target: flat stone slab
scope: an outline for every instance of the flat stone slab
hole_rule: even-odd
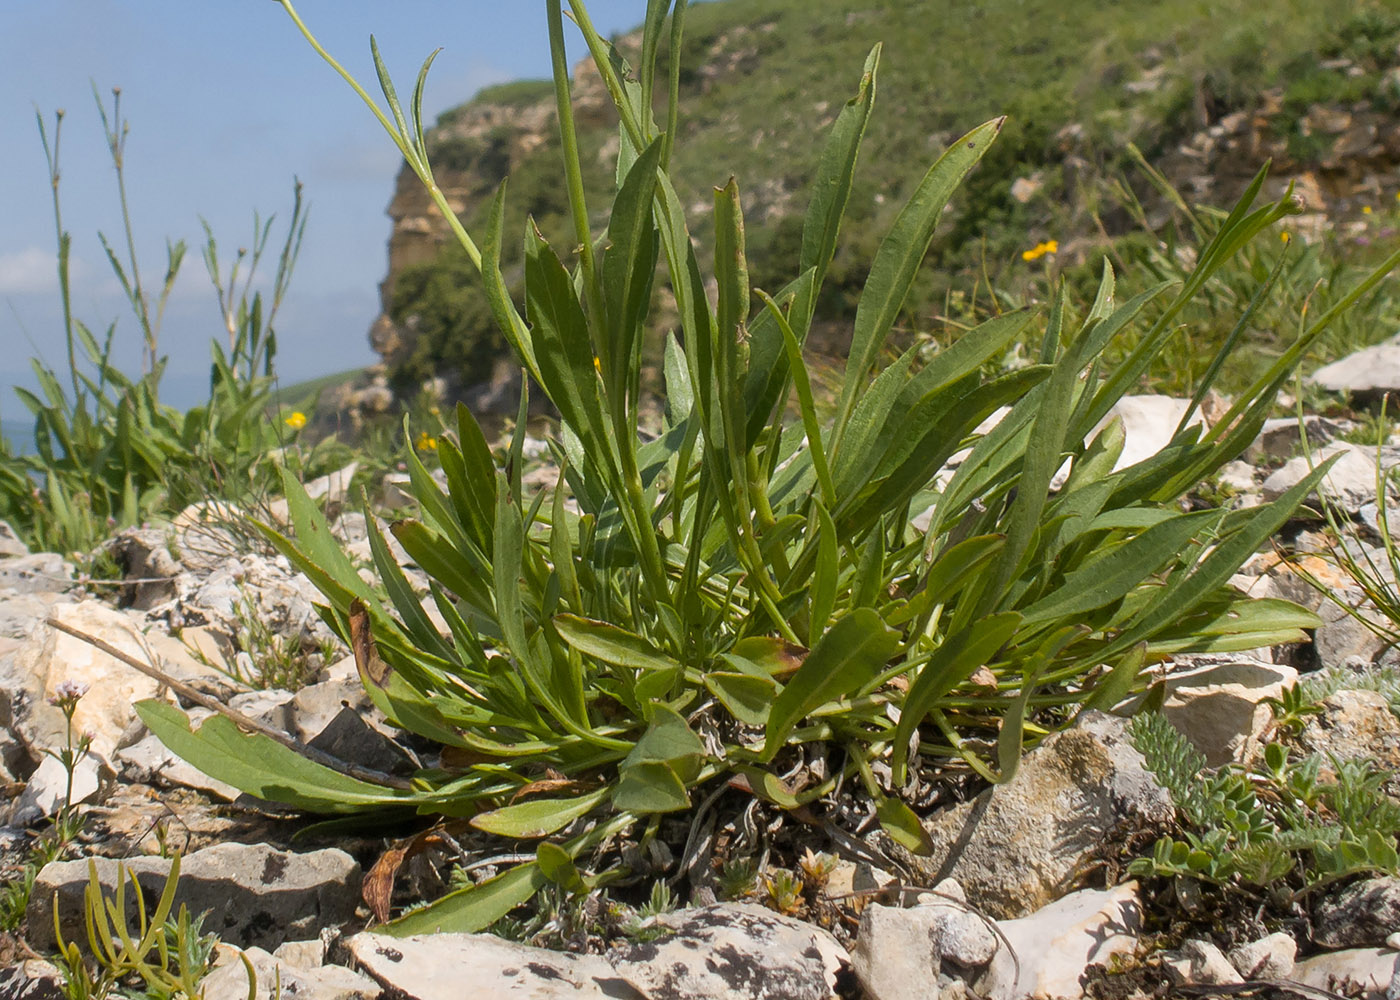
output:
[[[508,941],[486,934],[443,933],[399,938],[381,934],[361,933],[350,939],[347,946],[356,964],[395,995],[416,1000],[561,1000],[643,1000],[643,996],[625,982],[603,957],[556,952]]]
[[[1364,349],[1321,368],[1312,374],[1309,380],[1325,390],[1336,392],[1348,392],[1361,397],[1375,396],[1400,389],[1400,334],[1388,340]]]
[[[359,901],[360,865],[342,850],[330,849],[301,854],[279,851],[265,844],[222,843],[184,857],[174,907],[175,913],[183,902],[193,915],[208,912],[203,929],[236,946],[272,949],[287,940],[315,938],[323,927],[339,926],[352,918]],[[64,939],[87,941],[84,926],[84,893],[89,881],[88,859],[45,865],[36,879],[27,911],[30,944],[41,952],[53,949],[55,898]],[[129,869],[136,877],[150,912],[164,887],[172,862],[158,857],[140,857],[121,862],[111,859],[93,859],[106,896],[114,896],[119,867]],[[135,927],[136,895],[128,878],[125,891],[129,926]]]
[[[650,941],[633,942],[607,956],[619,975],[646,997],[673,1000],[827,1000],[833,994],[839,969],[851,961],[845,951],[827,931],[752,904],[721,904],[673,912],[657,918],[657,924],[671,932]]]

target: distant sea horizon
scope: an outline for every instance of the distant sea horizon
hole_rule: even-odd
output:
[[[33,449],[32,432],[33,426],[31,421],[21,420],[0,419],[0,434],[16,452],[24,453]]]

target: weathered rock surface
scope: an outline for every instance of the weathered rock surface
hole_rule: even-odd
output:
[[[13,555],[0,559],[0,591],[7,591],[18,594],[68,590],[75,586],[73,567],[58,554],[41,552],[27,555]]]
[[[864,990],[872,1000],[914,1000],[928,995],[930,983],[937,983],[941,968],[941,958],[937,945],[937,931],[928,912],[870,903],[862,910],[856,943],[851,952],[852,967]]]
[[[302,854],[279,851],[265,845],[222,843],[184,857],[175,907],[185,903],[193,914],[209,911],[203,927],[233,946],[274,948],[285,940],[316,937],[323,927],[338,926],[351,918],[356,910],[361,875],[358,863],[342,851],[331,849]],[[53,947],[55,894],[64,936],[71,941],[83,932],[83,895],[89,879],[87,860],[47,864],[38,875],[26,915],[32,943],[39,950]],[[98,878],[109,896],[115,889],[119,866],[132,871],[147,898],[157,899],[164,886],[171,862],[160,857],[141,857],[122,862],[97,858]],[[127,894],[130,918],[134,921],[135,899],[128,879]]]
[[[1340,761],[1372,757],[1384,768],[1394,771],[1400,768],[1400,722],[1391,711],[1384,696],[1374,691],[1344,689],[1324,698],[1322,703],[1323,713],[1309,718],[1297,742],[1306,751],[1336,756]]]
[[[1400,969],[1400,954],[1391,949],[1373,948],[1358,948],[1318,954],[1297,963],[1291,978],[1302,984],[1339,993],[1348,990],[1362,990],[1367,1000],[1391,1000],[1390,987]]]
[[[979,993],[995,1000],[1020,1000],[1032,997],[1081,997],[1083,976],[1089,964],[1106,964],[1113,955],[1129,955],[1135,950],[1143,916],[1135,881],[1108,890],[1082,890],[1070,894],[1024,918],[999,922],[999,928],[1011,946],[1001,945],[986,974],[974,984]]]
[[[20,539],[14,529],[8,522],[0,521],[0,558],[8,558],[24,556],[29,554],[28,548]]]
[[[1266,979],[1283,979],[1291,976],[1295,965],[1298,944],[1288,933],[1276,932],[1256,941],[1236,947],[1229,952],[1227,958],[1243,978],[1251,980]]]
[[[1319,369],[1310,376],[1310,381],[1328,391],[1349,393],[1359,401],[1377,398],[1385,393],[1400,390],[1400,334],[1381,343],[1363,349]]]
[[[1156,783],[1126,736],[1124,719],[1088,711],[1077,726],[1053,736],[1026,757],[1013,781],[989,788],[972,801],[933,815],[924,824],[934,848],[927,856],[913,856],[882,837],[881,846],[896,855],[930,885],[951,876],[966,888],[970,903],[998,918],[1018,917],[1039,909],[1065,892],[1076,873],[1110,841],[1114,832],[1127,824],[1160,823],[1170,819],[1174,811],[1168,795]]]
[[[1324,476],[1318,488],[1324,496],[1354,515],[1365,504],[1375,502],[1377,473],[1374,449],[1368,449],[1345,442],[1333,442],[1314,453],[1311,457],[1301,456],[1290,460],[1266,479],[1262,486],[1265,499],[1273,500],[1301,481],[1317,466],[1336,454],[1340,456]]]
[[[1354,883],[1319,900],[1314,911],[1314,939],[1317,944],[1329,948],[1380,946],[1393,934],[1400,930],[1400,877],[1378,877]]]
[[[414,1000],[462,1000],[468,989],[474,1000],[643,1000],[645,996],[625,982],[604,957],[561,953],[506,941],[488,934],[448,933],[400,938],[362,932],[349,940],[347,949],[357,965],[395,995]]]
[[[316,968],[307,968],[283,961],[261,948],[251,947],[242,952],[254,968],[256,989],[254,1000],[371,1000],[381,995],[381,987],[372,980],[345,967],[333,965]],[[245,966],[233,949],[224,949],[217,966],[201,983],[202,1000],[249,1000],[249,985]]]
[[[1244,759],[1251,741],[1255,742],[1273,718],[1265,699],[1278,697],[1284,689],[1297,682],[1298,672],[1292,667],[1266,663],[1241,655],[1220,657],[1200,657],[1185,669],[1170,671],[1163,680],[1167,691],[1162,714],[1204,754],[1210,767]]]
[[[62,684],[73,683],[86,689],[73,715],[74,732],[92,734],[92,751],[109,759],[126,728],[135,720],[134,702],[162,696],[162,689],[158,682],[83,641],[50,628],[42,628],[13,656],[11,694],[17,735],[32,749],[57,749],[65,744],[66,723],[61,710],[50,702]],[[145,635],[129,616],[92,599],[80,603],[55,605],[51,615],[68,626],[101,639],[143,662],[149,662],[153,652],[165,671],[183,678],[209,672],[207,668],[193,660],[179,643],[165,635]]]
[[[675,1000],[826,1000],[834,990],[839,969],[850,957],[827,931],[751,904],[719,904],[662,915],[657,922],[671,932],[654,940],[631,943],[609,954],[609,960],[619,975],[646,997],[666,997]]]
[[[1208,940],[1190,939],[1183,942],[1180,950],[1163,955],[1162,966],[1177,985],[1235,985],[1243,981],[1239,973],[1218,947]]]
[[[50,962],[36,959],[30,959],[15,963],[0,970],[0,1000],[67,1000],[68,995],[64,988],[62,972]]]

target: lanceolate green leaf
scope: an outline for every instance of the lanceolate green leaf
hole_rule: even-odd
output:
[[[535,861],[516,866],[481,884],[449,893],[425,907],[414,911],[377,928],[377,932],[399,937],[427,934],[462,933],[475,933],[483,930],[532,897],[547,881]]]
[[[561,637],[572,647],[603,662],[633,669],[664,670],[679,668],[681,664],[658,649],[642,637],[605,622],[583,618],[572,614],[564,614],[554,617],[554,624]]]
[[[943,208],[962,179],[983,156],[1005,121],[1001,117],[985,124],[959,139],[930,169],[878,249],[860,300],[835,427],[835,438],[837,450],[858,397],[864,389],[869,372],[905,300],[913,278],[928,249]]]
[[[836,622],[821,638],[776,699],[766,728],[763,760],[771,760],[796,724],[808,713],[826,703],[857,689],[882,669],[899,646],[899,634],[888,628],[872,609],[862,608],[851,612]]]
[[[921,723],[938,700],[971,675],[978,667],[986,664],[1015,633],[1021,622],[1021,616],[1015,612],[1005,612],[978,621],[961,633],[948,636],[929,661],[922,667],[910,686],[895,735],[892,763],[898,783],[903,784],[910,740],[916,727]]]
[[[148,728],[172,751],[208,775],[259,798],[317,812],[343,813],[396,805],[412,806],[420,796],[408,791],[374,785],[331,770],[260,734],[243,732],[229,719],[215,714],[193,730],[186,714],[168,703],[150,700],[137,703],[135,709]]]
[[[1096,558],[1091,558],[1069,574],[1050,595],[1023,610],[1024,624],[1031,625],[1052,620],[1070,620],[1121,598],[1170,561],[1211,522],[1220,519],[1217,512],[1208,510],[1177,516],[1161,522]]]
[[[532,839],[544,837],[556,832],[593,809],[607,797],[607,789],[601,789],[589,794],[567,799],[535,799],[480,813],[470,821],[473,827],[484,832],[512,838]]]

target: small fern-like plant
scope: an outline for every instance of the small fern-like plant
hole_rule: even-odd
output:
[[[1180,814],[1179,835],[1164,835],[1157,841],[1150,856],[1135,860],[1128,868],[1131,874],[1191,878],[1227,888],[1263,888],[1286,878],[1296,892],[1307,891],[1351,875],[1369,873],[1400,874],[1396,837],[1400,830],[1400,806],[1380,791],[1388,774],[1371,760],[1340,760],[1318,754],[1293,759],[1283,743],[1266,745],[1261,766],[1249,770],[1232,764],[1209,772],[1203,755],[1159,713],[1145,713],[1134,718],[1128,728],[1133,745],[1143,754],[1147,768],[1170,794]]]

